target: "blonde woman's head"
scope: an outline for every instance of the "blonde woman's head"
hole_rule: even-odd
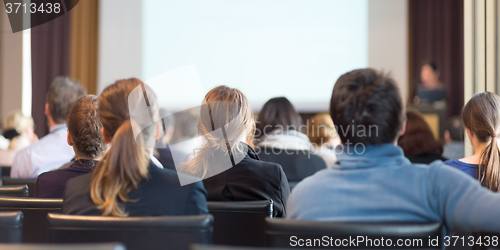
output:
[[[201,178],[209,177],[218,172],[216,160],[213,156],[215,151],[231,153],[236,165],[237,159],[245,156],[248,149],[246,145],[240,142],[245,142],[251,146],[255,130],[255,123],[254,116],[247,99],[243,93],[237,89],[222,85],[214,88],[207,93],[203,101],[200,111],[200,118],[198,122],[198,128],[199,134],[203,136],[206,142],[201,148],[196,150],[194,158],[183,165],[180,171]]]
[[[34,124],[32,117],[24,116],[20,110],[15,110],[10,112],[9,112],[3,121],[3,128],[4,132],[12,131],[14,136],[16,132],[18,135],[22,135],[24,133],[29,133],[30,130],[33,134],[33,130]],[[15,136],[12,137],[7,135],[8,139],[13,139]]]
[[[307,134],[311,142],[315,146],[320,147],[327,143],[332,144],[336,144],[336,141],[339,141],[339,137],[335,128],[332,120],[330,115],[324,113],[322,114],[318,114],[314,116],[309,119],[307,124],[308,128]]]

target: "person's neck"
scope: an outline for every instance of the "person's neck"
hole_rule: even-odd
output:
[[[476,152],[472,156],[461,159],[459,160],[465,163],[477,165],[480,163],[481,157],[482,154],[489,144],[490,143],[479,143],[475,145],[473,145],[474,152]]]
[[[432,80],[434,81],[430,81],[425,84],[426,88],[429,89],[437,89],[441,88],[441,82],[438,80]]]
[[[89,157],[84,154],[77,152],[74,149],[75,153],[75,160],[93,160],[97,161],[101,160],[102,156],[103,155],[96,156],[95,158]]]

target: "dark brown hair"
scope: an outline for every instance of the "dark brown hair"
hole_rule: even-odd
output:
[[[258,116],[258,121],[256,125],[257,130],[256,137],[261,137],[278,128],[286,130],[290,129],[299,131],[302,124],[302,120],[300,116],[288,99],[284,97],[278,97],[271,99],[265,103]]]
[[[105,135],[111,139],[111,146],[93,171],[90,192],[92,200],[102,212],[103,216],[127,216],[126,212],[119,202],[134,202],[127,197],[130,192],[138,188],[139,183],[143,180],[147,178],[148,172],[149,158],[145,153],[142,147],[144,131],[139,134],[136,141],[133,131],[133,126],[137,131],[141,131],[138,127],[137,122],[130,118],[128,101],[130,93],[139,86],[146,91],[149,103],[153,113],[159,118],[157,99],[151,89],[140,80],[135,78],[131,78],[118,81],[104,89],[98,99],[98,116],[104,129]],[[140,95],[144,94],[141,90]]]
[[[443,145],[440,141],[436,140],[433,134],[431,129],[420,112],[413,110],[409,110],[406,114],[407,119],[406,124],[406,130],[404,135],[399,138],[398,144],[403,150],[406,156],[415,156],[424,154],[437,155],[441,155],[443,151]]]
[[[51,84],[48,91],[46,95],[46,102],[49,106],[50,113],[54,122],[58,124],[65,123],[68,111],[75,101],[81,97],[87,95],[87,92],[84,87],[80,85],[78,81],[72,78],[64,76],[57,76]]]
[[[471,131],[480,143],[489,143],[485,150],[481,154],[478,175],[478,179],[482,185],[496,192],[500,191],[500,172],[499,168],[500,160],[500,153],[498,145],[498,138],[496,137],[500,124],[500,97],[494,93],[484,92],[473,96],[465,106],[463,110],[463,116],[464,126]]]
[[[93,95],[88,95],[79,99],[73,104],[68,113],[67,121],[67,125],[70,136],[77,151],[89,158],[94,158],[102,154],[105,150],[105,144],[102,137],[101,130],[101,124],[97,116],[97,104],[96,102],[97,96]]]
[[[342,142],[346,144],[350,143],[354,144],[361,143],[365,145],[372,145],[388,143],[393,143],[396,139],[403,121],[403,107],[398,88],[394,80],[386,75],[373,69],[368,68],[350,71],[339,77],[334,87],[330,104],[330,114],[335,125]]]

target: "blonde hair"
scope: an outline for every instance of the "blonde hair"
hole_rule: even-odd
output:
[[[4,131],[11,130],[16,130],[16,131],[20,136],[24,131],[24,130],[35,125],[32,117],[24,116],[20,110],[14,110],[9,112],[3,121],[3,129]]]
[[[200,111],[200,118],[198,124],[198,132],[205,137],[206,142],[201,148],[196,150],[194,158],[186,162],[178,171],[201,178],[207,177],[211,176],[210,165],[211,156],[214,152],[224,147],[234,156],[238,154],[246,153],[247,147],[240,143],[244,134],[247,143],[253,141],[255,126],[254,116],[247,99],[239,89],[231,88],[223,85],[214,88],[207,93]],[[223,131],[223,133],[210,133],[218,129]]]
[[[339,137],[335,128],[332,120],[329,114],[324,113],[318,114],[314,116],[308,120],[307,135],[313,145],[317,146],[321,146],[326,143],[335,138]]]
[[[150,134],[153,127],[146,129],[135,139],[133,131],[137,129],[138,123],[130,118],[128,98],[130,93],[138,86],[147,93],[148,100],[153,113],[157,114],[159,110],[156,97],[150,88],[137,78],[131,78],[117,81],[112,85],[103,90],[97,101],[98,105],[98,116],[104,130],[106,136],[111,139],[111,147],[105,154],[92,173],[92,179],[90,189],[90,194],[92,200],[102,212],[103,216],[127,216],[127,214],[119,202],[136,202],[127,197],[129,193],[138,188],[141,181],[147,178],[148,174],[149,157],[145,154],[144,149],[140,146],[147,138]]]

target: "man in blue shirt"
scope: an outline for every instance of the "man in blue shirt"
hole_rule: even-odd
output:
[[[412,221],[419,222],[441,221],[450,230],[475,231],[491,231],[500,232],[500,194],[494,193],[480,186],[479,182],[471,178],[462,172],[437,161],[429,165],[413,164],[404,156],[402,149],[396,145],[397,139],[404,131],[404,109],[398,89],[393,79],[372,69],[361,69],[346,73],[337,80],[333,90],[330,106],[330,113],[342,142],[337,149],[338,163],[332,168],[323,170],[305,179],[295,187],[288,200],[287,213],[289,219],[327,221],[378,222]]]
[[[87,93],[83,86],[76,80],[65,76],[57,76],[51,84],[46,96],[45,114],[47,117],[50,133],[42,138],[36,143],[18,152],[14,159],[11,170],[11,178],[28,178],[35,179],[42,173],[50,171],[60,167],[64,164],[69,162],[75,155],[72,147],[68,145],[67,138],[66,113],[74,102]]]

